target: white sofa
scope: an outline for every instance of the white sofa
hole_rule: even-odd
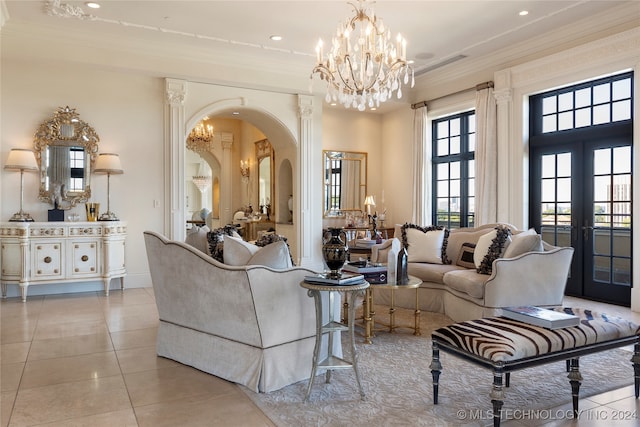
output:
[[[419,290],[419,301],[421,310],[444,313],[455,321],[461,321],[499,315],[502,307],[523,305],[558,306],[562,304],[567,279],[574,249],[570,247],[556,247],[541,241],[541,251],[531,251],[509,258],[503,257],[493,260],[491,274],[480,274],[473,268],[467,268],[456,264],[464,242],[476,244],[482,235],[492,232],[498,224],[490,224],[475,228],[467,228],[450,230],[445,253],[452,264],[421,262],[408,262],[408,274],[421,278],[423,282]],[[415,305],[415,294],[411,291],[395,292],[395,306],[414,309]],[[373,246],[372,262],[386,262],[390,240],[380,245]],[[390,304],[390,293],[382,290],[376,292],[376,303]],[[522,232],[509,225],[513,238]],[[397,225],[394,236],[401,237],[401,228]]]
[[[311,371],[316,329],[315,302],[299,284],[312,271],[302,268],[279,270],[257,265],[231,266],[219,262],[189,244],[169,240],[155,232],[145,231],[144,236],[155,297],[160,320],[157,338],[157,354],[196,368],[227,380],[241,384],[256,392],[269,392],[301,380],[308,379]],[[334,354],[341,356],[340,338],[334,341]],[[336,298],[335,316],[339,321],[340,307]],[[326,338],[322,348],[326,355]]]

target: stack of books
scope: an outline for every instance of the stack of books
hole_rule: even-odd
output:
[[[321,273],[314,275],[306,275],[304,281],[308,283],[330,285],[351,285],[359,283],[364,281],[364,275],[360,274],[346,272],[341,274],[339,278],[332,277],[329,273]]]
[[[362,274],[365,280],[371,284],[382,284],[387,283],[387,264],[381,264],[371,265],[369,264],[363,265],[360,263],[353,264],[345,264],[341,270],[344,271],[353,273]]]
[[[549,309],[533,306],[522,306],[518,307],[507,307],[502,309],[502,316],[508,318],[550,329],[556,329],[575,326],[579,325],[580,321],[579,317],[577,316]]]

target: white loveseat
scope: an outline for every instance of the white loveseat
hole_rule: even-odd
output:
[[[160,320],[157,338],[157,355],[169,358],[230,381],[244,385],[255,392],[269,392],[308,378],[311,371],[316,329],[316,317],[314,301],[299,284],[311,271],[302,267],[279,270],[257,265],[231,266],[218,262],[210,256],[185,243],[169,240],[155,232],[145,231],[144,235],[153,287]],[[340,339],[334,341],[334,354],[341,355]],[[339,317],[339,302],[336,298],[337,306],[334,312]],[[326,339],[322,350],[326,353]]]
[[[540,239],[540,250],[528,251],[509,258],[503,256],[491,261],[491,274],[479,274],[473,266],[462,266],[458,264],[464,243],[477,244],[481,237],[493,231],[498,224],[490,224],[475,228],[467,228],[450,230],[445,251],[450,264],[427,262],[408,262],[408,274],[421,278],[423,282],[419,291],[420,310],[444,313],[455,321],[461,321],[499,315],[502,307],[526,305],[551,306],[562,305],[566,283],[574,250],[570,247],[558,247],[550,245]],[[395,303],[397,307],[415,308],[415,293],[407,291],[395,292]],[[390,240],[381,245],[376,245],[372,252],[372,262],[386,262]],[[376,303],[390,304],[390,294],[381,290],[376,293]],[[502,225],[510,228],[514,241],[518,240],[516,236],[524,232],[517,230],[512,226]],[[398,225],[394,234],[401,238],[401,229]]]

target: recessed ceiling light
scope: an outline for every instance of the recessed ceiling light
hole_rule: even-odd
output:
[[[521,16],[525,16],[529,14],[529,11],[525,10],[523,10],[519,12],[520,17]]]
[[[99,3],[93,2],[86,2],[85,5],[90,8],[95,9],[99,9],[101,7]]]
[[[234,111],[233,110],[232,115],[238,115],[241,114],[237,111]]]
[[[282,36],[278,35],[271,35],[270,38],[272,41],[280,41],[282,40]]]

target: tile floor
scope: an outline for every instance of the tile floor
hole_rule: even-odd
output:
[[[0,304],[1,324],[0,388],[0,426],[214,426],[270,426],[274,425],[237,386],[202,372],[156,356],[155,344],[157,313],[151,287],[114,291],[108,298],[97,292],[64,295],[32,296],[24,304],[17,298],[4,299]],[[633,397],[633,386],[581,400],[581,418],[576,422],[562,417],[571,407],[561,407],[534,414],[522,413],[519,420],[503,422],[504,426],[558,426],[567,425],[594,426],[598,425],[637,426],[640,422],[628,416],[640,410],[640,404]],[[640,313],[632,313],[629,309],[568,298],[565,305],[582,305],[621,315],[640,323]]]

